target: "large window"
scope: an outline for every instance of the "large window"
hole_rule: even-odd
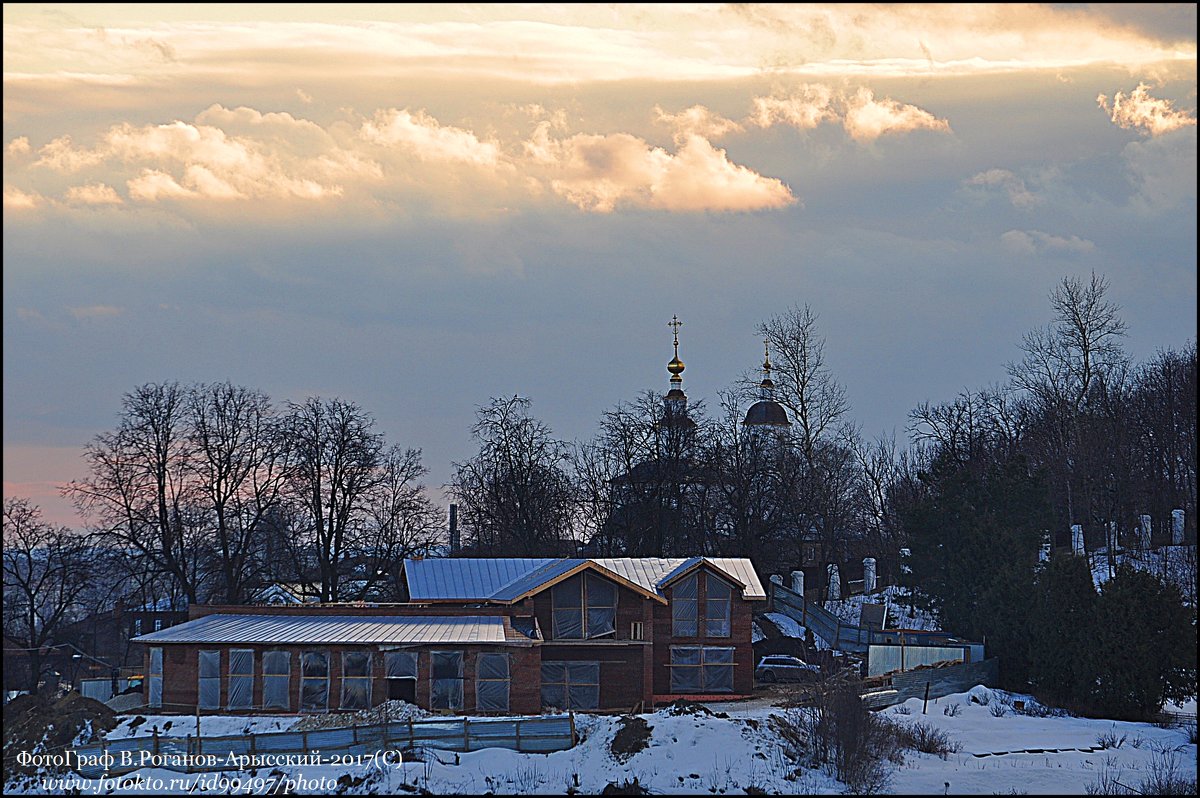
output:
[[[228,709],[250,709],[253,705],[254,666],[254,650],[247,650],[231,649],[229,655]]]
[[[479,655],[477,661],[476,708],[481,711],[507,712],[509,708],[510,675],[508,654],[499,653],[485,653]]]
[[[301,654],[301,711],[312,712],[325,712],[328,707],[329,677],[329,653],[325,651],[306,651]]]
[[[552,588],[552,614],[555,639],[591,639],[615,634],[615,622],[617,599],[617,590],[615,585],[603,578],[590,573],[585,573],[571,578]]]
[[[677,582],[671,596],[672,611],[672,635],[678,637],[696,637],[698,633],[697,619],[698,615],[698,575],[694,573]]]
[[[599,699],[600,667],[599,662],[543,661],[541,670],[542,682],[542,708],[572,709],[579,710],[599,708]]]
[[[198,652],[198,705],[200,709],[220,709],[220,650],[203,650]]]
[[[163,648],[149,648],[150,664],[147,686],[148,690],[148,705],[152,707],[162,707],[163,673]]]
[[[366,709],[370,707],[371,681],[371,652],[343,652],[342,659],[342,680],[341,709]]]
[[[671,692],[676,693],[706,693],[729,692],[733,691],[733,681],[734,649],[727,647],[671,647]]]
[[[463,655],[462,651],[446,652],[430,652],[431,674],[431,689],[430,708],[435,709],[461,710],[463,706]]]
[[[405,651],[384,652],[385,673],[388,692],[387,698],[402,700],[415,704],[415,691],[417,675],[417,652]]]
[[[730,628],[732,589],[727,583],[711,574],[706,574],[705,633],[707,637],[730,637]]]
[[[281,709],[286,711],[291,709],[290,700],[290,651],[268,651],[263,654],[263,708],[268,709]]]

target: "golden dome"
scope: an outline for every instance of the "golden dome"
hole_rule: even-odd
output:
[[[679,376],[685,369],[685,364],[676,356],[667,364],[667,370],[673,375]]]

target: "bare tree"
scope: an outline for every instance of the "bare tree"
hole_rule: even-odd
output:
[[[455,473],[448,488],[459,504],[462,523],[470,544],[481,553],[527,556],[558,556],[574,546],[570,538],[574,492],[565,464],[570,453],[567,444],[555,439],[547,426],[530,415],[531,400],[518,396],[507,398],[493,398],[478,410],[472,433],[480,448],[473,458],[454,464]]]
[[[30,665],[27,677],[28,690],[35,691],[42,675],[42,650],[65,623],[71,620],[82,590],[89,582],[89,547],[86,539],[66,528],[42,521],[40,508],[24,498],[10,498],[4,500],[3,517],[4,630],[6,637],[18,642],[27,654]]]
[[[297,525],[293,550],[299,571],[309,561],[320,577],[320,601],[335,601],[341,598],[340,582],[352,544],[367,522],[371,497],[384,479],[382,435],[374,430],[374,419],[355,403],[337,399],[327,400],[311,397],[301,404],[291,404],[283,426],[289,443],[293,464],[289,471],[287,493]]]
[[[217,589],[226,603],[239,603],[248,598],[248,589],[258,578],[263,566],[263,542],[260,531],[268,514],[278,506],[287,472],[287,447],[266,394],[227,383],[194,386],[188,393],[188,433],[191,455],[191,474],[198,499],[202,498],[212,535],[209,547],[216,559]]]
[[[819,334],[816,315],[807,304],[802,307],[792,307],[783,314],[769,319],[759,325],[758,331],[770,344],[771,354],[776,361],[773,373],[776,400],[790,411],[797,428],[796,437],[799,447],[809,461],[814,459],[818,442],[833,434],[838,424],[850,409],[844,387],[834,378],[825,361],[824,353],[825,339]]]
[[[145,384],[124,397],[121,421],[116,432],[99,434],[84,450],[91,475],[82,480],[69,482],[62,491],[110,545],[137,553],[151,568],[171,575],[191,604],[197,601],[202,575],[199,564],[204,552],[204,530],[197,512],[193,484],[189,481],[192,451],[187,431],[187,391],[177,383]]]

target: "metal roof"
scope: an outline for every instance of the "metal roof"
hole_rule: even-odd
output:
[[[497,616],[337,616],[213,614],[162,630],[133,638],[133,642],[147,643],[362,644],[466,644],[473,643],[502,644],[506,642],[504,618]]]
[[[590,560],[576,558],[546,559],[428,558],[405,561],[405,572],[411,601],[513,601]],[[592,558],[591,563],[657,595],[663,595],[662,585],[675,571],[695,565],[700,559],[743,585],[742,596],[748,600],[766,600],[766,593],[748,558],[705,557],[701,558]],[[500,581],[503,574],[510,574],[510,579]]]

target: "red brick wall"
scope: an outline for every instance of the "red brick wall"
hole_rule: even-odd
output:
[[[640,702],[649,703],[650,698],[644,694],[643,680],[644,662],[650,658],[644,655],[650,647],[639,644],[620,646],[583,643],[579,645],[564,646],[556,645],[541,647],[541,661],[583,661],[600,663],[600,684],[599,699],[600,709],[619,709],[628,711]]]
[[[342,653],[346,651],[369,651],[373,652],[372,667],[371,706],[377,705],[387,699],[388,689],[382,653],[371,646],[281,646],[230,644],[164,644],[163,712],[195,713],[198,700],[198,651],[219,649],[221,678],[220,709],[204,710],[202,714],[228,714],[273,712],[283,714],[281,710],[260,709],[237,711],[227,709],[229,653],[230,649],[251,649],[255,651],[254,664],[255,681],[253,703],[258,708],[262,703],[262,680],[263,652],[282,649],[291,653],[291,671],[289,681],[290,713],[298,712],[300,704],[301,652],[314,650],[329,652],[329,710],[339,710],[341,696]],[[416,684],[417,705],[428,708],[430,692],[430,651],[462,651],[464,655],[463,705],[466,712],[475,712],[475,695],[476,659],[480,653],[507,653],[510,657],[510,712],[517,714],[537,714],[540,710],[540,658],[538,650],[531,646],[484,646],[440,645],[418,649],[418,676]],[[149,654],[147,650],[144,663],[148,674]]]

